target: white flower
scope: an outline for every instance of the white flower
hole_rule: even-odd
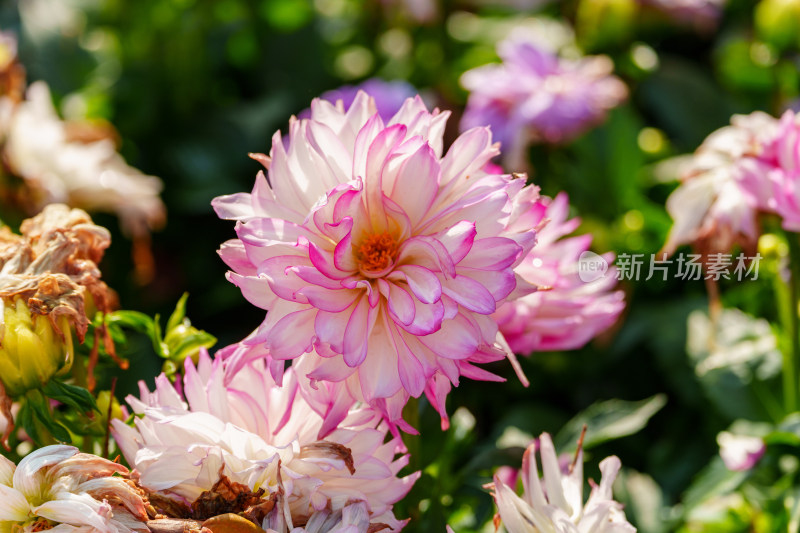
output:
[[[110,477],[114,474],[128,474],[124,466],[93,455],[82,453],[72,446],[55,445],[41,448],[24,457],[18,466],[0,455],[0,533],[27,533],[50,529],[59,533],[79,532],[84,533],[130,533],[134,531],[149,531],[143,522],[147,520],[146,508],[140,492],[121,477]]]
[[[281,523],[291,530],[293,526],[306,524],[314,513],[327,509],[333,512],[341,511],[349,502],[366,501],[370,521],[387,524],[396,531],[406,523],[393,517],[392,505],[406,495],[420,473],[398,479],[397,474],[408,462],[408,456],[395,457],[402,445],[398,438],[386,440],[387,428],[378,413],[370,410],[351,410],[339,426],[328,434],[325,440],[317,440],[324,419],[314,411],[303,396],[292,370],[285,372],[282,387],[276,384],[262,359],[229,370],[219,356],[212,361],[203,350],[197,368],[187,358],[182,389],[188,403],[184,403],[175,388],[163,374],[156,381],[156,390],[152,393],[143,388],[140,399],[128,397],[128,402],[138,416],[135,429],[117,420],[112,421],[114,436],[128,462],[139,472],[142,486],[166,494],[190,504],[217,482],[221,475],[254,491],[264,488],[265,498],[274,497],[285,503],[265,519],[265,526],[280,530]]]
[[[6,99],[0,99],[3,112],[0,117],[0,129],[5,138],[4,157],[13,172],[24,179],[27,187],[33,191],[33,206],[38,212],[45,204],[61,202],[90,211],[107,211],[115,213],[120,217],[125,230],[134,235],[138,235],[162,224],[166,210],[158,195],[163,185],[157,177],[143,175],[139,170],[129,166],[117,152],[112,141],[107,139],[85,143],[71,140],[67,126],[56,114],[48,86],[42,81],[31,84],[27,92],[27,99],[15,106]]]
[[[543,472],[540,478],[535,456],[536,444],[529,446],[524,455],[522,464],[523,496],[519,496],[496,476],[494,480],[494,495],[502,522],[509,533],[629,533],[637,531],[626,519],[621,504],[613,500],[611,487],[622,463],[614,455],[605,459],[599,464],[602,474],[601,484],[593,486],[588,502],[583,503],[583,455],[580,447],[575,461],[566,473],[561,470],[551,438],[546,432],[538,439]]]

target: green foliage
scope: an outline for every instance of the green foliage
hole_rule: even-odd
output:
[[[201,349],[211,348],[216,342],[216,337],[192,326],[190,321],[185,315],[188,293],[185,293],[178,302],[166,325],[166,334],[162,333],[159,315],[152,318],[140,312],[123,310],[108,314],[105,318],[105,324],[112,330],[112,334],[124,339],[123,329],[131,329],[144,334],[151,340],[154,351],[160,358],[164,359],[163,370],[167,375],[173,378],[182,366],[185,359],[190,358],[196,362]]]

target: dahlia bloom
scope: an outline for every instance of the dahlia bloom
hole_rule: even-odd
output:
[[[532,229],[511,227],[512,218],[529,208],[536,197],[518,176],[488,174],[481,169],[499,152],[488,128],[475,128],[461,135],[444,155],[442,136],[448,113],[428,112],[420,98],[409,99],[387,124],[376,111],[375,102],[362,91],[347,111],[322,100],[313,101],[311,119],[290,121],[288,151],[279,132],[274,135],[270,157],[261,157],[269,166],[269,180],[260,172],[252,194],[239,193],[212,201],[219,217],[236,220],[237,239],[224,243],[219,253],[232,270],[227,276],[252,304],[268,311],[265,322],[242,343],[276,360],[305,359],[306,376],[314,381],[343,382],[351,395],[382,411],[389,420],[400,423],[400,412],[409,396],[437,396],[462,376],[480,379],[497,379],[474,365],[514,356],[504,348],[492,313],[516,289],[517,295],[534,288],[516,280],[513,269],[535,243]],[[271,364],[278,379],[282,365]]]
[[[785,229],[796,232],[800,231],[800,116],[791,110],[785,112],[777,124],[769,142],[765,144],[757,159],[762,175],[750,173],[751,190],[760,183],[767,206],[772,208],[782,219],[782,224]],[[762,174],[767,174],[766,180]],[[767,173],[763,172],[766,167]]]
[[[314,513],[327,509],[335,513],[342,510],[349,501],[365,501],[371,522],[385,523],[397,531],[406,523],[394,517],[391,506],[409,491],[419,473],[398,479],[395,474],[408,463],[408,456],[395,457],[400,445],[398,438],[385,441],[387,431],[378,414],[366,409],[350,411],[338,428],[330,432],[325,441],[317,439],[323,420],[311,408],[299,390],[294,374],[290,369],[283,377],[283,387],[276,384],[262,360],[250,361],[232,370],[218,357],[212,361],[203,349],[197,367],[187,357],[182,387],[186,403],[163,373],[156,379],[156,391],[150,392],[141,384],[141,399],[127,397],[128,402],[137,416],[134,428],[113,419],[113,435],[126,459],[139,473],[141,486],[167,495],[180,502],[191,504],[223,476],[254,491],[263,489],[267,497],[277,498],[280,503],[265,521],[265,528],[284,523],[289,528],[304,524]]]
[[[543,473],[540,477],[535,456],[536,443],[530,445],[524,454],[521,474],[524,488],[523,496],[519,497],[512,488],[504,484],[497,476],[494,480],[494,496],[502,522],[509,533],[629,533],[637,531],[626,519],[621,505],[612,498],[612,485],[621,465],[619,459],[613,455],[600,462],[602,477],[600,485],[594,485],[587,502],[583,503],[583,452],[579,447],[575,461],[564,471],[560,466],[551,438],[547,433],[543,433],[538,441]]]
[[[561,143],[570,141],[594,125],[604,120],[608,110],[620,104],[627,97],[627,89],[621,80],[612,75],[613,65],[607,56],[594,56],[573,60],[558,57],[556,53],[533,41],[527,31],[519,30],[511,33],[510,37],[498,44],[498,53],[503,63],[480,66],[467,72],[461,77],[461,83],[470,93],[460,125],[461,131],[480,125],[489,125],[515,164],[522,160],[522,152],[529,142]]]
[[[348,503],[343,509],[335,511],[324,509],[314,512],[304,526],[292,529],[290,533],[368,533],[382,530],[385,524],[370,522],[370,518],[366,503],[362,501]],[[266,533],[283,533],[288,532],[285,525],[276,514],[275,523],[267,524]]]
[[[388,81],[378,78],[370,78],[356,85],[346,85],[322,94],[320,98],[334,104],[340,100],[345,109],[350,107],[359,91],[363,91],[373,98],[378,113],[384,121],[388,121],[397,113],[408,98],[413,98],[417,92],[415,88],[407,82],[400,80]],[[310,108],[299,114],[299,118],[309,118],[311,114]]]
[[[726,467],[732,471],[744,471],[752,469],[766,452],[766,445],[763,439],[759,437],[734,434],[723,430],[717,437],[717,442],[720,448],[720,455]]]
[[[516,269],[516,274],[540,289],[535,292],[503,304],[494,315],[503,334],[512,350],[517,353],[529,353],[533,351],[568,350],[580,348],[592,338],[612,325],[624,307],[624,295],[622,291],[612,291],[617,282],[613,268],[597,279],[585,282],[578,277],[578,267],[581,254],[589,249],[592,238],[590,234],[564,238],[575,230],[580,223],[580,218],[567,219],[569,206],[567,194],[561,193],[553,199],[542,197],[535,203],[526,222],[537,228],[537,244]],[[613,262],[613,253],[602,257],[609,264]]]
[[[0,105],[3,109],[0,122],[0,135],[5,141],[3,157],[13,173],[23,179],[29,192],[27,199],[31,211],[38,212],[47,204],[61,202],[92,211],[103,211],[116,213],[120,217],[123,227],[128,233],[137,236],[161,225],[165,216],[165,208],[159,196],[163,184],[158,178],[145,175],[125,163],[110,139],[84,141],[74,135],[74,130],[57,116],[48,86],[42,81],[33,83],[28,89],[25,100],[16,104],[5,98],[0,99]]]
[[[149,532],[144,522],[148,519],[147,502],[140,491],[124,477],[129,473],[124,466],[93,455],[82,453],[72,446],[54,445],[38,449],[25,457],[18,466],[0,455],[0,525],[0,531],[10,533],[16,531],[27,533],[51,529],[61,532],[102,533],[130,533],[134,531]]]
[[[748,115],[734,115],[730,125],[713,132],[696,151],[684,168],[682,184],[668,197],[666,207],[674,222],[663,251],[672,254],[679,245],[691,243],[703,253],[728,253],[734,244],[739,244],[746,250],[754,250],[759,236],[757,212],[774,210],[774,204],[771,198],[773,188],[769,161],[763,155],[777,132],[778,121],[765,113],[757,112]]]

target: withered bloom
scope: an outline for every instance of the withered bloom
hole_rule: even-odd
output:
[[[82,343],[89,324],[88,314],[110,311],[116,305],[116,296],[100,278],[101,274],[97,265],[110,243],[110,235],[106,229],[94,224],[84,211],[60,205],[50,205],[40,215],[22,222],[21,235],[14,234],[6,227],[0,228],[0,407],[6,419],[11,420],[10,401],[30,390],[43,387],[53,377],[69,371],[73,357],[73,334]],[[5,439],[13,428],[10,424],[6,430]]]

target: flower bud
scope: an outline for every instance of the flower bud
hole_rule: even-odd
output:
[[[43,387],[53,377],[61,372],[67,372],[71,367],[74,355],[71,330],[66,317],[62,316],[56,319],[57,328],[47,317],[32,314],[24,299],[18,297],[4,305],[0,304],[3,309],[3,331],[0,331],[0,375],[8,395],[17,397],[32,389]]]
[[[40,215],[22,222],[20,235],[14,234],[7,227],[0,228],[0,411],[6,419],[11,419],[10,402],[31,390],[44,388],[51,379],[69,371],[73,360],[73,335],[82,343],[88,328],[87,308],[106,313],[116,304],[116,296],[101,279],[97,265],[111,240],[107,230],[94,224],[85,212],[62,205],[49,205]],[[10,425],[0,440],[4,443],[14,425]]]

